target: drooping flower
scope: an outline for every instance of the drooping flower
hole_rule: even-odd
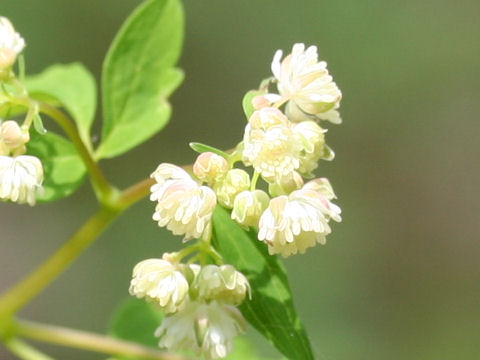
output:
[[[331,110],[337,108],[342,96],[340,91],[327,70],[327,62],[318,60],[317,46],[311,46],[306,49],[303,43],[298,43],[293,46],[291,54],[288,55],[282,60],[283,51],[278,49],[275,54],[271,66],[272,71],[277,81],[277,87],[283,101],[290,101],[291,103],[287,105],[287,116],[293,121],[302,121],[307,119],[312,116],[322,119],[323,118],[336,123],[340,122],[340,118],[325,114]]]
[[[292,127],[293,125],[285,116],[281,111],[275,108],[263,108],[253,113],[245,129],[243,141],[243,161],[247,166],[252,165],[257,172],[267,181],[271,183],[276,182],[298,168],[300,164],[301,145],[297,136]]]
[[[269,197],[263,190],[256,190],[254,191],[243,191],[235,197],[234,203],[231,215],[231,218],[240,224],[247,227],[252,226],[257,227],[261,215],[268,206],[269,201]]]
[[[165,318],[160,327],[156,330],[155,335],[160,338],[159,343],[159,347],[174,351],[180,349],[193,349],[197,354],[202,355],[207,359],[217,359],[226,357],[233,348],[233,339],[239,332],[242,333],[246,331],[246,321],[240,312],[236,307],[224,304],[214,301],[207,303],[192,301],[187,303],[185,309]]]
[[[207,301],[216,300],[216,301],[233,305],[240,305],[250,291],[250,286],[248,281],[245,276],[231,265],[207,265],[202,268],[195,281],[194,288],[200,298]]]
[[[326,196],[306,185],[302,189],[292,192],[289,196],[283,195],[275,198],[270,201],[269,208],[263,213],[259,223],[259,228],[258,239],[267,243],[270,254],[280,254],[285,257],[298,253],[304,253],[307,248],[315,246],[316,243],[324,244],[326,241],[326,236],[332,231],[328,223],[330,219],[337,221],[341,220],[340,214],[341,210],[338,206],[330,202]]]
[[[0,17],[0,71],[8,68],[12,66],[16,60],[18,54],[22,51],[25,46],[25,42],[18,32],[16,32],[13,26],[9,20],[4,17]]]
[[[184,275],[177,268],[177,267],[168,261],[161,259],[147,259],[137,264],[134,268],[131,282],[129,292],[138,298],[145,298],[149,301],[154,302],[160,306],[166,313],[173,313],[179,310],[184,306],[189,287],[188,283]]]
[[[160,227],[166,227],[176,235],[185,235],[185,241],[194,238],[200,238],[204,232],[210,228],[211,219],[216,203],[216,196],[212,189],[206,186],[200,186],[192,179],[188,173],[179,167],[166,163],[161,163],[151,176],[157,181],[151,188],[151,194],[150,199],[157,202],[153,219],[157,221]]]
[[[224,177],[229,169],[228,161],[223,157],[214,153],[210,152],[204,152],[198,156],[195,162],[193,167],[193,171],[196,177],[200,180],[212,185],[219,181],[223,177]]]
[[[227,172],[224,178],[219,181],[214,187],[215,193],[217,194],[218,202],[223,206],[227,208],[232,208],[236,197],[240,192],[247,190],[250,186],[250,178],[249,174],[245,171],[241,169],[232,169]]]
[[[32,206],[35,204],[37,191],[41,190],[41,185],[43,181],[43,167],[41,161],[33,156],[23,155],[18,157],[0,156],[0,199],[5,200],[9,200],[20,204],[27,203]]]

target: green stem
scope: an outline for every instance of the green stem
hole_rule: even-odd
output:
[[[253,175],[252,178],[251,182],[250,191],[252,191],[252,192],[256,190],[256,185],[259,178],[260,173],[255,170]]]
[[[61,247],[45,262],[39,268],[35,270],[17,285],[0,298],[0,319],[4,315],[12,314],[18,311],[37,295],[61,273],[69,266],[71,262],[79,256],[105,229],[118,215],[118,213],[107,209],[101,209],[95,214]]]
[[[112,208],[102,208],[95,214],[60,248],[46,261],[31,273],[22,281],[11,289],[0,298],[0,319],[6,319],[19,310],[29,302],[67,268],[107,227],[122,212],[135,203],[146,196],[149,192],[150,187],[154,181],[150,179],[146,179],[124,190],[118,198]]]
[[[137,358],[155,360],[188,360],[183,356],[168,353],[134,343],[102,335],[56,326],[41,324],[27,321],[19,320],[15,327],[15,331],[18,336],[58,345],[82,349],[106,354],[122,356],[129,356]]]
[[[9,99],[11,103],[23,106],[29,109],[33,109],[37,108],[42,113],[47,115],[55,121],[62,129],[74,145],[86,167],[91,179],[92,184],[96,195],[100,203],[108,207],[117,200],[118,192],[106,179],[98,164],[94,159],[90,148],[90,144],[86,144],[82,139],[73,120],[64,112],[46,103],[36,101],[24,96],[19,97],[13,97]]]
[[[109,183],[106,179],[98,164],[94,159],[91,152],[82,140],[74,123],[64,112],[56,108],[45,103],[38,103],[40,112],[46,114],[58,123],[66,134],[72,141],[84,163],[90,175],[93,186],[96,194],[101,203],[107,206],[113,202],[118,194],[116,190]]]
[[[14,338],[12,338],[4,342],[4,344],[12,353],[16,355],[20,358],[24,360],[54,360],[54,359],[42,353],[21,340]]]

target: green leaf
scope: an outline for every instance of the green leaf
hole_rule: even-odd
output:
[[[248,340],[242,336],[238,336],[235,340],[233,352],[224,359],[229,360],[267,360],[267,359],[258,355]]]
[[[109,334],[115,337],[126,340],[157,348],[158,340],[154,335],[155,330],[157,329],[163,319],[163,315],[161,311],[155,309],[153,305],[148,303],[144,300],[129,297],[126,301],[124,301],[116,311],[109,327]]]
[[[247,232],[241,228],[230,218],[230,213],[218,206],[213,215],[214,245],[222,255],[226,262],[233,265],[246,275],[250,282],[252,289],[252,299],[244,302],[241,307],[242,312],[246,318],[254,327],[277,347],[289,360],[314,360],[309,340],[304,328],[293,306],[292,296],[287,277],[284,267],[277,257],[269,255],[265,244],[259,241],[255,231]]]
[[[180,0],[150,0],[139,6],[123,25],[113,42],[104,61],[102,79],[102,87],[104,118],[102,141],[96,153],[97,158],[110,158],[121,154],[142,143],[166,126],[171,114],[171,108],[167,98],[180,84],[183,79],[183,71],[173,67],[180,55],[183,39],[183,9]]]
[[[93,76],[81,63],[74,63],[65,65],[59,64],[51,66],[38,75],[32,76],[26,79],[25,84],[30,96],[38,100],[46,102],[54,106],[63,106],[72,117],[76,123],[81,138],[88,147],[91,144],[90,135],[91,126],[94,120],[96,108],[96,84]]]
[[[31,131],[31,139],[28,145],[28,154],[36,156],[41,160],[44,167],[44,193],[37,197],[38,201],[43,202],[47,202],[59,199],[67,196],[73,193],[84,181],[86,170],[84,165],[72,143],[68,141],[64,138],[52,132],[48,132],[42,136],[35,131]]]

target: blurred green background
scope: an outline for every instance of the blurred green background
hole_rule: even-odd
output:
[[[344,122],[341,126],[329,125],[328,142],[338,155],[333,163],[322,163],[317,174],[330,178],[343,211],[343,222],[335,225],[326,245],[310,249],[306,255],[287,259],[297,308],[310,334],[318,360],[421,360],[480,359],[480,288],[479,195],[480,174],[479,165],[480,2],[472,0],[451,1],[317,0],[294,1],[278,0],[185,0],[187,27],[185,48],[180,65],[186,72],[186,81],[173,97],[174,114],[170,124],[160,134],[128,155],[102,163],[109,178],[121,188],[149,175],[159,162],[192,163],[195,155],[186,145],[193,140],[228,149],[241,139],[244,122],[241,106],[242,95],[270,73],[270,62],[275,50],[281,48],[288,52],[295,41],[316,45],[343,93],[341,112]],[[21,313],[28,319],[104,332],[113,308],[126,297],[131,270],[137,261],[179,248],[180,242],[150,220],[154,205],[146,199],[124,214],[70,269]],[[120,23],[140,1],[126,0],[29,0],[1,0],[0,14],[9,17],[27,41],[26,58],[28,73],[36,73],[52,63],[82,61],[99,77],[103,57]],[[6,289],[51,254],[97,207],[88,183],[73,197],[51,204],[32,207],[1,204],[0,290]],[[103,359],[101,355],[49,347],[48,352],[59,359],[78,360]],[[0,348],[0,359],[14,359]]]

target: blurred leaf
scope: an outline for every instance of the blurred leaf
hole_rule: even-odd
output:
[[[125,22],[111,45],[103,65],[102,86],[104,120],[102,134],[102,142],[97,150],[97,158],[110,158],[121,154],[142,143],[166,126],[171,114],[171,108],[167,98],[180,84],[183,79],[183,71],[172,67],[178,60],[181,50],[183,38],[183,9],[180,0],[150,0],[139,6]]]
[[[160,324],[163,318],[163,314],[152,305],[143,300],[130,297],[123,302],[115,312],[111,323],[109,327],[109,334],[117,338],[134,342],[155,348],[157,348],[158,340],[154,335],[155,331]],[[118,359],[133,359],[130,357],[122,357]]]
[[[267,360],[267,359],[256,354],[252,346],[248,340],[244,337],[238,336],[235,340],[233,352],[224,359],[229,360]]]
[[[231,220],[229,212],[218,206],[213,217],[214,245],[222,255],[226,262],[232,264],[247,276],[252,288],[252,299],[244,302],[240,308],[247,319],[254,327],[277,347],[288,359],[295,360],[301,359],[306,360],[314,359],[309,341],[304,328],[293,306],[292,296],[287,277],[284,267],[277,257],[269,255],[265,244],[259,241],[255,231],[247,232],[239,227],[235,222]]]
[[[38,201],[43,202],[47,202],[59,199],[67,196],[73,193],[84,181],[86,170],[84,165],[72,143],[68,141],[64,138],[52,132],[42,135],[32,132],[30,141],[28,144],[28,154],[34,155],[41,159],[44,167],[45,180],[43,184],[44,190],[44,194],[37,197]]]
[[[28,77],[25,82],[26,87],[31,97],[48,103],[54,106],[63,106],[73,118],[77,125],[81,137],[85,144],[90,145],[90,129],[95,116],[96,106],[96,84],[93,76],[81,63],[74,63],[65,65],[59,64],[51,66],[38,75]]]

